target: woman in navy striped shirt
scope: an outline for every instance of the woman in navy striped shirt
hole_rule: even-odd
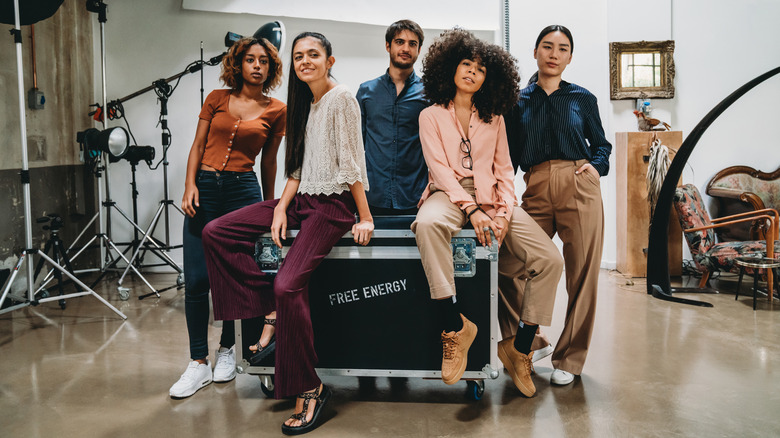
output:
[[[571,32],[562,25],[551,25],[541,31],[535,45],[534,54],[538,67],[538,78],[521,91],[519,103],[506,118],[508,138],[513,164],[523,169],[526,189],[522,197],[522,207],[551,237],[557,233],[563,243],[568,301],[565,326],[551,358],[555,370],[550,378],[553,384],[564,385],[573,381],[575,375],[580,375],[586,358],[593,328],[604,229],[603,210],[599,178],[607,174],[612,146],[605,137],[595,97],[586,89],[562,80],[562,74],[572,58],[574,45]]]

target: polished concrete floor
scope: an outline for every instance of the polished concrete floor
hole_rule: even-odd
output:
[[[336,393],[326,413],[330,419],[311,436],[356,437],[516,437],[599,437],[780,436],[780,303],[761,300],[755,313],[748,297],[735,302],[733,294],[694,296],[714,304],[711,309],[664,302],[646,295],[643,284],[635,279],[633,284],[617,274],[603,271],[592,349],[582,377],[566,387],[552,387],[548,381],[552,370],[549,357],[537,363],[535,381],[538,391],[534,399],[523,398],[506,376],[487,382],[484,397],[479,403],[465,399],[465,383],[449,387],[438,381],[325,377]],[[292,410],[292,401],[266,399],[257,376],[241,375],[227,384],[212,384],[185,400],[171,400],[167,390],[188,364],[183,291],[165,291],[161,298],[137,299],[146,290],[136,281],[130,301],[119,301],[114,278],[95,289],[129,317],[125,322],[92,296],[70,299],[64,311],[55,302],[21,309],[0,316],[0,437],[251,437],[280,435],[280,424]],[[560,333],[565,307],[565,291],[559,289],[553,326],[546,330],[554,339]],[[173,283],[176,278],[165,273],[147,276],[159,288]],[[719,280],[713,285],[732,292],[736,283]],[[218,328],[210,330],[213,346],[218,342]]]

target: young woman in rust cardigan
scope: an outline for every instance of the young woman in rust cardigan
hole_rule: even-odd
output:
[[[243,38],[234,44],[223,59],[221,79],[229,88],[211,91],[200,112],[195,138],[188,159],[182,208],[186,214],[183,233],[185,288],[185,314],[190,342],[190,363],[180,378],[170,389],[170,396],[177,398],[189,397],[199,389],[213,381],[226,382],[236,377],[233,323],[223,325],[220,346],[216,353],[216,365],[213,373],[208,358],[209,282],[201,238],[202,230],[211,220],[250,204],[274,197],[277,152],[286,127],[286,104],[267,95],[282,82],[282,64],[276,48],[265,39]],[[262,197],[258,180],[253,168],[258,154],[261,160]]]

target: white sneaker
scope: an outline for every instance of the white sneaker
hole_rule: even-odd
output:
[[[170,389],[169,393],[171,397],[178,398],[185,398],[192,395],[201,388],[212,382],[212,372],[210,363],[207,359],[207,364],[202,364],[196,361],[191,361],[185,371],[180,378]]]
[[[232,381],[236,376],[235,345],[229,349],[221,347],[216,351],[216,362],[213,373],[213,381],[219,383]]]
[[[554,347],[550,344],[547,345],[547,346],[540,349],[536,350],[533,351],[533,355],[532,362],[536,362],[552,354],[554,350]]]
[[[574,375],[564,370],[559,369],[555,369],[551,376],[551,383],[557,385],[566,385],[570,383],[574,380]]]

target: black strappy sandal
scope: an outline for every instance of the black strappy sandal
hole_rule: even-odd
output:
[[[261,346],[259,341],[254,345],[257,349],[255,353],[249,358],[250,365],[257,365],[275,350],[275,332],[271,338],[269,342],[265,347]],[[276,319],[270,319],[266,318],[264,321],[264,324],[271,325],[275,327]]]
[[[303,408],[301,412],[292,414],[289,418],[301,421],[301,425],[296,427],[288,426],[282,423],[282,432],[287,435],[299,435],[307,433],[315,429],[319,426],[320,415],[323,407],[332,396],[332,392],[330,388],[323,384],[322,389],[318,388],[314,392],[306,393],[301,393],[296,397],[304,399]],[[312,418],[309,422],[305,419],[308,412],[309,403],[312,399],[317,402],[313,414]]]

